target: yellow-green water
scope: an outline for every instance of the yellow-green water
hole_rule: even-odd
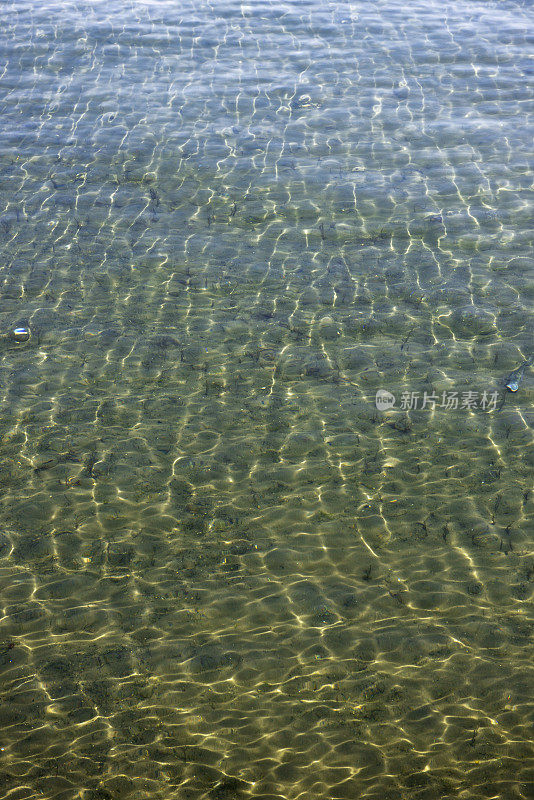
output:
[[[513,2],[326,2],[34,3],[23,0],[0,7],[0,692],[0,796],[14,800],[187,800],[525,799],[534,797],[534,724],[532,651],[534,568],[534,370],[527,368],[518,393],[505,392],[506,376],[533,354],[531,5]],[[396,395],[393,409],[378,411],[374,397],[380,388]],[[506,401],[500,410],[479,408],[483,393]],[[403,409],[401,398],[415,392],[419,407]],[[441,402],[455,391],[460,401],[456,410]],[[17,342],[18,327],[30,328],[30,339]],[[478,407],[461,407],[471,391]]]

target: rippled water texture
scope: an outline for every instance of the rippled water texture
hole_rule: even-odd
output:
[[[531,3],[499,2],[202,2],[8,2],[0,6],[0,690],[0,796],[12,800],[170,800],[513,799],[534,798],[533,691],[534,368],[527,367],[518,392],[506,392],[505,377],[534,354],[532,241],[533,23]],[[395,395],[393,408],[375,407],[379,388]]]

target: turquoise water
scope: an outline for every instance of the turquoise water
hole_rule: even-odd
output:
[[[112,3],[5,2],[0,9],[0,490],[0,795],[13,800],[242,799],[273,800],[532,798],[534,793],[532,632],[534,581],[534,370],[527,365],[517,393],[504,388],[508,375],[533,356],[532,175],[534,25],[529,2],[186,2]],[[391,393],[394,404],[377,407],[378,391]]]

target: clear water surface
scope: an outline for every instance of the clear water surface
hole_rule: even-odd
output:
[[[531,3],[503,1],[253,2],[7,2],[0,7],[0,691],[0,795],[11,800],[181,800],[185,798],[281,800],[533,798],[534,372],[527,367],[518,393],[506,392],[505,377],[533,354],[532,178],[534,29]],[[377,409],[374,396],[380,388],[395,395],[393,407]]]

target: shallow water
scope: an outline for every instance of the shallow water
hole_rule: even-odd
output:
[[[266,2],[34,3],[17,0],[0,8],[0,334],[0,605],[0,795],[9,798],[153,799],[530,798],[534,796],[533,693],[534,371],[528,368],[517,394],[503,388],[507,375],[533,354],[532,183],[532,15],[528,2]],[[378,389],[395,395],[393,408],[377,409]],[[17,342],[17,327],[30,328],[29,340]]]

